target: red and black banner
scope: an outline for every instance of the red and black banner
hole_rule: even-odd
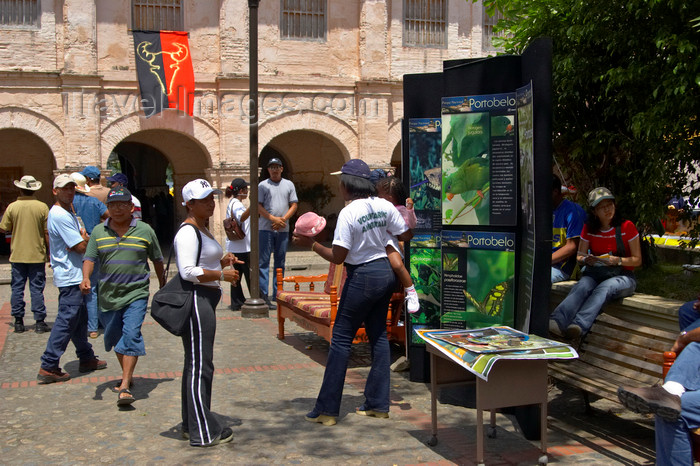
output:
[[[142,101],[142,108],[147,118],[160,113],[165,108],[175,108],[191,115],[193,114],[194,92],[194,75],[187,32],[175,31],[133,31],[137,74]]]

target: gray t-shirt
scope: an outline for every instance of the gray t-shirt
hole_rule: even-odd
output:
[[[259,183],[258,190],[258,201],[271,215],[281,217],[288,211],[291,203],[298,203],[295,187],[291,181],[283,178],[278,183],[271,181],[269,178]],[[273,231],[271,221],[261,216],[259,218],[259,230],[264,230]],[[286,228],[278,231],[289,231],[289,221]]]

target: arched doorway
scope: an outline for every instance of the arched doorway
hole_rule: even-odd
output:
[[[344,202],[339,193],[338,178],[329,174],[340,169],[345,160],[341,148],[332,140],[323,134],[318,132],[305,130],[294,130],[276,136],[262,149],[260,159],[260,169],[267,175],[267,162],[273,157],[279,157],[284,162],[284,172],[282,176],[294,182],[299,200],[298,210],[290,222],[290,226],[293,231],[295,220],[304,213],[312,211],[327,218],[327,226],[326,230],[331,236],[335,228],[338,212],[344,207]]]
[[[42,188],[36,193],[36,197],[49,205],[53,204],[52,186],[53,178],[53,172],[56,167],[56,161],[50,147],[37,135],[27,130],[11,128],[0,129],[0,145],[3,151],[3,155],[0,159],[0,212],[4,212],[6,205],[15,200],[19,193],[13,182],[25,175],[31,175],[42,182]]]
[[[171,191],[172,183],[172,167],[168,160],[160,151],[149,145],[137,142],[122,142],[114,148],[107,162],[107,167],[112,174],[119,172],[125,174],[128,180],[128,187],[132,194],[141,202],[142,220],[150,224],[156,232],[161,244],[168,244],[172,241],[174,224],[174,201]]]
[[[26,175],[30,175],[42,183],[42,188],[35,193],[37,199],[46,203],[50,206],[54,203],[52,191],[53,172],[56,167],[54,155],[49,146],[37,135],[27,130],[11,128],[0,129],[0,145],[3,149],[3,155],[0,159],[0,218],[4,213],[6,206],[15,201],[20,193],[19,189],[14,185],[14,181]],[[0,234],[0,255],[10,255],[9,243],[5,239],[5,235]]]
[[[176,226],[184,219],[185,211],[181,204],[181,189],[187,182],[197,178],[207,178],[207,171],[211,166],[210,157],[199,143],[184,134],[169,130],[154,129],[141,131],[130,135],[118,143],[112,151],[107,164],[112,172],[117,171],[125,174],[129,181],[129,187],[142,203],[143,220],[152,225],[158,235],[162,247],[169,245],[172,241]]]

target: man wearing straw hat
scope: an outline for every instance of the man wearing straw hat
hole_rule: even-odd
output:
[[[0,233],[12,233],[10,262],[11,266],[11,314],[14,318],[14,332],[20,333],[25,331],[24,320],[25,309],[24,292],[27,280],[29,284],[31,300],[31,308],[36,322],[35,327],[36,333],[43,333],[49,330],[45,322],[46,312],[43,294],[46,280],[45,265],[47,254],[46,227],[49,209],[47,205],[34,197],[34,193],[42,188],[42,183],[29,174],[14,182],[15,186],[19,188],[21,193],[17,200],[9,204],[0,224]]]

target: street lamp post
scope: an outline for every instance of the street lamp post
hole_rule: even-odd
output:
[[[260,0],[248,0],[249,12],[249,134],[250,196],[250,233],[251,237],[250,268],[250,295],[241,308],[241,317],[269,317],[269,309],[266,303],[260,298],[259,281],[258,190],[258,8]],[[268,290],[264,290],[266,295]]]

